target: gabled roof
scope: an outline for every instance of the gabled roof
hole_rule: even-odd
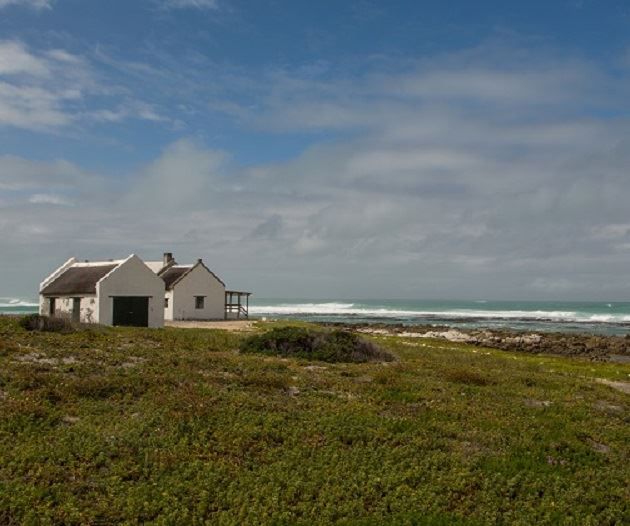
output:
[[[164,280],[167,290],[173,289],[177,283],[183,279],[188,273],[198,266],[202,267],[214,278],[225,287],[225,283],[205,265],[200,258],[195,265],[174,265],[162,270],[158,275]]]
[[[44,295],[96,294],[96,285],[101,279],[118,266],[121,262],[108,262],[106,263],[91,263],[86,265],[76,264],[67,269],[51,282],[42,289],[40,293]]]
[[[193,268],[192,265],[183,266],[177,265],[176,266],[172,266],[161,272],[159,275],[164,281],[167,290],[172,288],[179,280]]]
[[[154,273],[158,274],[164,270],[165,268],[164,262],[160,260],[161,261],[144,261],[145,265],[149,267]]]

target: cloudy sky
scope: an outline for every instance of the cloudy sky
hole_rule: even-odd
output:
[[[0,0],[0,297],[35,298],[39,280],[71,255],[89,259],[120,257],[133,252],[152,260],[171,250],[182,263],[201,257],[233,288],[252,290],[258,297],[525,299],[630,299],[630,4],[625,0],[435,1],[165,0]]]

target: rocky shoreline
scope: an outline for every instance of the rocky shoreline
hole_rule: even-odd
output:
[[[456,329],[451,327],[417,326],[378,324],[352,324],[322,323],[321,325],[331,327],[342,327],[366,334],[399,336],[413,338],[433,338],[485,347],[536,354],[549,354],[584,358],[594,361],[605,362],[630,363],[630,336],[611,336],[565,333],[524,332],[483,329]]]

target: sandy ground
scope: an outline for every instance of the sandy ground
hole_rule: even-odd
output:
[[[182,328],[195,328],[220,329],[230,331],[249,331],[253,330],[253,321],[247,320],[226,320],[224,321],[165,321],[166,326]]]

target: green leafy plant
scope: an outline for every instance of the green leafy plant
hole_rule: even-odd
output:
[[[0,524],[166,524],[357,525],[626,524],[628,515],[628,394],[600,382],[604,378],[620,386],[630,378],[630,363],[596,363],[580,359],[487,349],[462,343],[403,337],[374,337],[381,348],[396,354],[395,363],[314,363],[279,355],[234,352],[248,335],[203,329],[107,327],[82,328],[70,334],[23,330],[15,316],[0,317]],[[318,326],[301,324],[310,333],[324,333]],[[258,323],[261,333],[277,324]]]
[[[67,333],[74,332],[74,327],[70,320],[62,318],[42,316],[38,314],[31,314],[21,318],[19,322],[21,327],[28,331],[56,332],[63,333]]]
[[[300,327],[282,327],[273,329],[265,333],[253,336],[243,341],[241,351],[247,353],[257,353],[277,356],[294,357],[334,363],[339,362],[357,363],[372,362],[392,362],[395,357],[375,344],[353,333],[341,330],[327,331],[317,330]]]

